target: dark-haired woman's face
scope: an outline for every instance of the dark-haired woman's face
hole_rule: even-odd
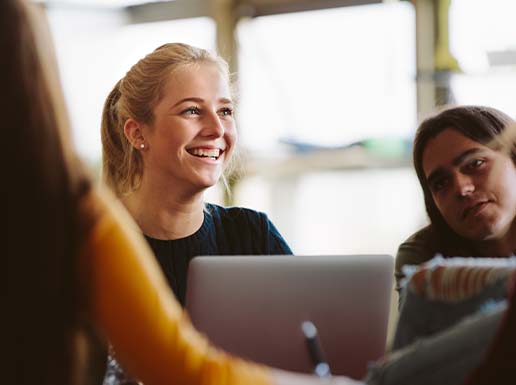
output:
[[[492,149],[467,137],[452,129],[446,129],[429,141],[423,153],[422,164],[428,185],[436,205],[444,219],[453,230],[463,237],[477,241],[501,239],[508,234],[511,227],[515,226],[516,210],[516,168],[512,160],[507,154]]]

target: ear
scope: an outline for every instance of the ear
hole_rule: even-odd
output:
[[[141,150],[146,147],[146,143],[143,134],[142,125],[133,119],[129,117],[126,121],[124,125],[124,134],[129,142],[130,142],[135,149]]]

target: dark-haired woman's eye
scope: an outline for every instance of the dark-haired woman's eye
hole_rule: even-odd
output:
[[[476,158],[469,160],[465,165],[464,170],[465,168],[465,171],[473,172],[477,170],[482,168],[486,163],[486,160],[481,158]]]
[[[486,162],[482,159],[473,159],[473,160],[469,162],[468,166],[471,168],[477,168],[483,165]]]
[[[430,184],[430,189],[435,193],[442,191],[446,186],[448,179],[446,178],[441,178],[434,181]]]

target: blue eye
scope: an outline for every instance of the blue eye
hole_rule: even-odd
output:
[[[232,116],[233,114],[233,109],[229,108],[224,108],[220,110],[219,114],[222,116]]]
[[[192,106],[183,111],[184,114],[189,115],[198,115],[200,112],[199,108],[195,106]]]

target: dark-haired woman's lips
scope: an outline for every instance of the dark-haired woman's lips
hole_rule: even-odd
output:
[[[478,215],[491,203],[493,203],[489,200],[485,200],[485,201],[478,202],[475,204],[465,209],[463,213],[463,219],[465,219],[468,217],[474,217]]]

